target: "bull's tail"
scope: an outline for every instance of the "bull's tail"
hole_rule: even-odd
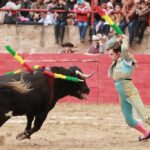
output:
[[[14,90],[22,94],[28,93],[28,92],[32,90],[31,85],[31,83],[30,82],[26,82],[23,80],[19,80],[21,81],[14,81],[8,82],[0,86],[0,88],[6,88],[6,87]]]

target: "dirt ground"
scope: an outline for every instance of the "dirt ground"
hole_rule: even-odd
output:
[[[40,131],[32,135],[30,140],[16,141],[16,135],[24,130],[26,123],[26,117],[13,117],[0,128],[0,150],[150,150],[150,140],[144,141],[145,142],[140,142],[137,140],[140,133],[139,133],[133,129],[128,127],[125,122],[122,115],[119,105],[96,105],[74,104],[57,104],[53,110],[49,114],[47,119],[44,123]],[[147,106],[149,110],[150,107]]]

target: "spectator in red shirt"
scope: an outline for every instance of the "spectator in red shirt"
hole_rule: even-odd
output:
[[[76,15],[76,16],[75,20],[78,27],[79,27],[80,41],[83,42],[84,42],[85,38],[85,33],[86,35],[88,25],[88,21],[90,10],[90,4],[87,2],[83,0],[77,0],[77,3],[75,5],[73,10]]]

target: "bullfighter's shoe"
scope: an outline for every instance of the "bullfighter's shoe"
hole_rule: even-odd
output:
[[[139,141],[143,141],[149,139],[150,137],[150,131],[149,134],[143,137],[139,137]]]

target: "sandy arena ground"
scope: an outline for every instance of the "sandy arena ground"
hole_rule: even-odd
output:
[[[26,122],[25,117],[13,117],[0,128],[0,150],[150,150],[150,140],[145,141],[140,143],[137,139],[140,134],[136,131],[128,127],[125,122],[122,115],[119,105],[94,105],[72,104],[57,104],[55,108],[50,112],[47,119],[44,123],[41,130],[33,135],[32,134],[31,140],[27,140],[19,141],[16,140],[16,135],[24,130]],[[150,109],[150,107],[147,108]]]

